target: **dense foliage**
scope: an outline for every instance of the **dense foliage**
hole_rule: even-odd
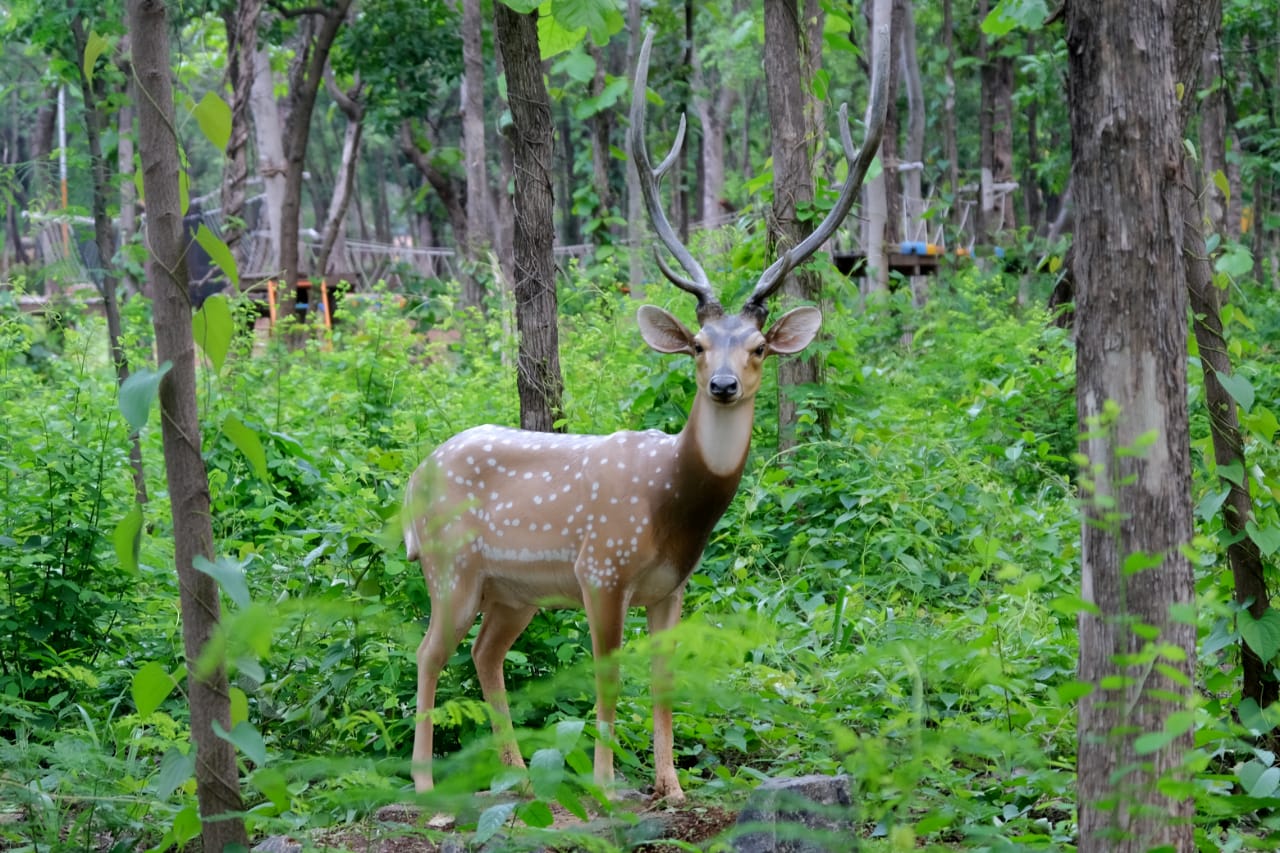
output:
[[[829,436],[808,429],[795,452],[775,454],[773,388],[764,389],[749,471],[688,590],[685,621],[673,635],[678,682],[676,744],[686,788],[698,799],[733,803],[762,776],[844,771],[853,775],[866,834],[906,850],[916,838],[967,845],[1061,847],[1072,840],[1078,520],[1073,494],[1075,423],[1071,339],[1039,310],[1017,305],[1015,278],[959,266],[936,279],[933,302],[919,313],[899,302],[862,314],[842,287],[826,321],[829,385],[805,394],[806,424],[824,407],[833,417]],[[494,325],[467,327],[464,344],[428,340],[420,316],[448,316],[448,294],[426,302],[364,299],[332,333],[295,350],[241,333],[223,369],[201,371],[202,417],[219,558],[212,566],[230,605],[219,648],[233,664],[235,729],[255,833],[361,820],[379,804],[412,798],[407,778],[416,648],[429,606],[417,567],[404,558],[397,527],[400,493],[407,474],[436,442],[476,422],[516,422],[511,341]],[[97,849],[101,833],[127,846],[179,843],[196,832],[175,589],[155,412],[143,436],[152,496],[135,544],[126,433],[98,319],[73,313],[35,318],[4,309],[0,372],[4,437],[0,605],[0,801],[10,803],[0,827],[2,844]],[[1274,794],[1280,770],[1232,716],[1237,628],[1215,542],[1214,482],[1205,468],[1200,479],[1204,704],[1187,720],[1202,732],[1193,763],[1205,848],[1269,829],[1258,798]],[[542,612],[507,659],[514,715],[532,764],[533,803],[495,817],[541,825],[551,801],[576,811],[601,797],[588,780],[593,693],[585,621],[579,612]],[[686,362],[649,353],[634,330],[631,301],[578,275],[566,288],[563,327],[569,429],[679,428],[694,390]],[[443,676],[438,724],[437,806],[474,790],[514,784],[489,747],[488,723],[464,643]],[[619,723],[621,772],[634,780],[648,776],[648,644],[639,612],[629,622]],[[1276,385],[1273,344],[1280,307],[1272,292],[1237,292],[1233,338],[1257,401],[1271,399]],[[1273,485],[1275,417],[1259,401],[1248,415],[1259,482]],[[130,301],[127,334],[137,364],[148,363],[146,302]],[[1275,519],[1274,497],[1258,494],[1260,519]],[[1271,724],[1250,708],[1244,725],[1264,732]],[[657,292],[655,298],[683,312],[682,295]]]

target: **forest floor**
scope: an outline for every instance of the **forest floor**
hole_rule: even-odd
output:
[[[702,846],[723,834],[735,824],[737,813],[714,804],[690,801],[677,806],[639,802],[616,817],[585,822],[557,805],[550,806],[556,822],[542,830],[514,829],[496,849],[571,851],[582,849],[599,849],[598,843],[587,843],[586,835],[611,840],[623,847],[646,853],[662,853]],[[362,825],[324,831],[313,838],[313,846],[347,850],[357,853],[448,853],[472,849],[471,831],[456,830],[446,825],[438,829],[430,828],[426,817],[409,806],[387,806]],[[262,853],[291,853],[299,848],[284,838],[276,838],[254,848]]]

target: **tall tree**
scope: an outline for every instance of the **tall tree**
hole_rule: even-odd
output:
[[[1214,456],[1221,486],[1228,491],[1221,510],[1234,598],[1255,619],[1263,618],[1271,605],[1260,548],[1248,532],[1248,522],[1254,517],[1248,479],[1230,472],[1247,471],[1244,444],[1235,402],[1224,383],[1233,370],[1222,323],[1222,292],[1214,281],[1205,236],[1206,225],[1217,219],[1203,208],[1213,201],[1202,190],[1200,166],[1185,157],[1185,147],[1180,202],[1183,213],[1183,252],[1195,339],[1199,353]],[[1187,81],[1199,79],[1204,58],[1214,54],[1201,48],[1206,45],[1218,46],[1222,11],[1221,0],[1177,0],[1174,30],[1176,52],[1175,79],[1184,83],[1187,92],[1194,88]],[[1266,707],[1280,696],[1280,684],[1255,649],[1242,639],[1240,643],[1242,674],[1241,696]],[[1181,132],[1188,133],[1197,98],[1186,96],[1179,102]],[[1212,93],[1201,104],[1201,110],[1211,115],[1221,109],[1220,93]],[[1218,200],[1224,209],[1227,199]]]
[[[123,331],[119,302],[119,276],[117,272],[115,227],[107,206],[113,195],[110,164],[103,150],[103,138],[108,121],[107,103],[109,99],[104,68],[95,73],[93,56],[88,52],[92,33],[86,29],[86,21],[77,10],[70,18],[70,31],[78,60],[72,64],[78,71],[78,80],[82,98],[84,125],[90,160],[91,206],[94,230],[93,244],[97,261],[90,273],[102,297],[108,335],[108,347],[119,385],[123,384],[131,374],[123,343]],[[130,456],[133,472],[135,498],[138,503],[146,503],[147,495],[140,440],[136,430],[131,436]]]
[[[243,268],[246,260],[240,253],[249,165],[250,107],[254,83],[255,57],[258,47],[257,31],[263,0],[241,0],[224,8],[223,17],[227,35],[227,58],[226,75],[230,98],[231,126],[225,153],[226,159],[221,194],[222,238],[229,250],[237,255],[238,264]]]
[[[461,90],[463,154],[466,178],[466,243],[462,248],[469,268],[463,270],[461,306],[484,310],[484,286],[479,270],[493,244],[493,209],[487,170],[484,108],[483,18],[480,0],[463,0],[461,22],[463,73]]]
[[[801,215],[812,205],[815,195],[813,163],[820,131],[811,124],[812,79],[816,69],[812,65],[811,40],[821,39],[823,15],[816,0],[766,0],[764,10],[766,91],[768,96],[774,170],[773,202],[769,218],[769,241],[778,255],[803,241],[812,231],[812,223]],[[778,366],[779,449],[794,447],[798,414],[796,399],[798,386],[821,383],[822,367],[819,357],[813,356],[782,361]],[[822,274],[813,268],[802,267],[789,272],[781,290],[790,297],[820,304],[822,297]]]
[[[494,10],[496,37],[505,68],[512,122],[506,133],[514,158],[515,262],[514,290],[519,340],[517,383],[523,429],[551,431],[562,416],[563,384],[559,358],[555,265],[553,256],[552,127],[551,105],[543,77],[538,37],[538,12],[520,13],[497,1]]]
[[[329,3],[279,10],[282,16],[299,21],[294,60],[290,67],[284,134],[285,180],[281,219],[280,265],[286,282],[286,292],[281,308],[283,317],[292,314],[295,306],[295,288],[300,276],[300,246],[302,192],[312,115],[330,51],[354,0],[333,0]]]
[[[987,32],[979,30],[978,54],[981,64],[980,154],[980,191],[978,209],[978,233],[980,240],[993,244],[999,242],[999,231],[1014,228],[1015,222],[1012,187],[1017,185],[1013,182],[1013,98],[1014,56],[1003,42],[989,40]],[[979,19],[985,19],[988,11],[988,0],[979,0]]]
[[[170,72],[169,31],[164,0],[128,0],[128,22],[133,38],[133,59],[139,100],[139,146],[144,196],[147,207],[147,273],[154,296],[153,315],[158,360],[172,364],[159,387],[164,455],[174,534],[175,560],[179,583],[183,638],[187,662],[191,733],[195,743],[197,797],[202,824],[202,849],[221,852],[234,845],[248,847],[234,746],[215,732],[214,723],[230,732],[230,697],[226,669],[220,664],[202,675],[195,666],[220,619],[219,589],[214,578],[194,568],[197,558],[213,559],[213,543],[208,479],[202,455],[196,396],[195,357],[179,191],[180,161]]]
[[[1181,152],[1173,67],[1173,0],[1157,0],[1137,5],[1096,0],[1075,0],[1067,6],[1068,91],[1072,146],[1072,185],[1076,201],[1075,255],[1078,413],[1083,458],[1082,597],[1089,606],[1079,614],[1080,680],[1091,688],[1079,706],[1078,769],[1079,849],[1085,851],[1192,850],[1192,800],[1183,787],[1166,783],[1181,779],[1183,758],[1193,742],[1189,711],[1195,667],[1194,573],[1183,548],[1192,535],[1189,435],[1186,395],[1187,299],[1181,255],[1183,228],[1179,191]],[[1139,744],[1139,736],[1166,731],[1167,743]]]

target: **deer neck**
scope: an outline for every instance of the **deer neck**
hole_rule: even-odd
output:
[[[700,469],[717,478],[731,479],[735,486],[743,471],[750,443],[754,414],[754,399],[748,399],[731,406],[720,405],[709,399],[705,394],[699,393],[695,397],[690,417],[681,435],[681,459],[695,476],[706,476]]]

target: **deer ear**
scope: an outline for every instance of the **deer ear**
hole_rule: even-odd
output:
[[[765,336],[770,352],[785,355],[800,352],[810,344],[819,330],[822,318],[819,311],[812,307],[799,307],[783,315],[770,327]]]
[[[666,311],[651,305],[643,305],[638,310],[637,319],[643,338],[651,348],[662,353],[682,353],[694,354],[694,335],[676,318]]]

